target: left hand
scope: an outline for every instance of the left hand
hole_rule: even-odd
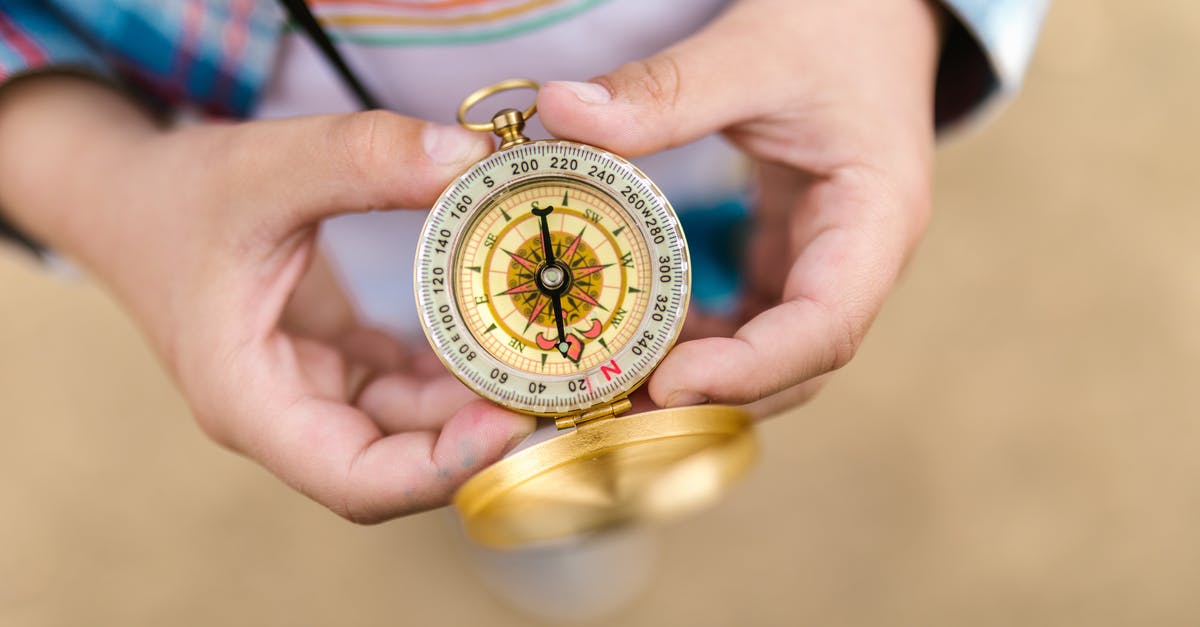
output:
[[[74,76],[49,74],[7,85],[0,95],[0,204],[22,229],[85,267],[123,303],[179,386],[200,426],[216,441],[255,460],[291,486],[354,522],[371,523],[446,504],[459,484],[526,438],[535,421],[477,398],[441,368],[435,376],[397,342],[360,324],[316,253],[319,224],[329,217],[384,207],[428,207],[451,180],[491,150],[490,140],[480,134],[380,111],[227,124],[211,123],[164,129],[120,92]]]
[[[814,0],[740,0],[698,34],[646,60],[627,64],[588,83],[548,82],[539,93],[538,106],[544,124],[553,135],[596,145],[629,157],[660,151],[719,131],[759,164],[760,194],[747,262],[747,295],[736,331],[679,343],[656,370],[647,387],[656,404],[667,407],[708,402],[748,404],[759,414],[770,413],[807,399],[827,374],[850,361],[927,225],[931,191],[934,80],[940,41],[938,10],[925,0],[823,2]]]

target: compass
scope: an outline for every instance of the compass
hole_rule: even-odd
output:
[[[556,427],[571,432],[515,453],[469,480],[454,498],[472,536],[488,544],[504,546],[550,539],[687,510],[707,501],[749,465],[755,451],[746,412],[732,407],[708,406],[670,409],[619,417],[633,406],[628,397],[651,373],[677,340],[687,311],[691,277],[687,245],[678,218],[665,196],[645,174],[625,159],[593,146],[561,140],[531,140],[521,133],[536,108],[500,110],[489,123],[468,122],[465,116],[474,105],[501,90],[539,88],[532,80],[512,79],[472,92],[458,109],[459,122],[470,130],[495,132],[502,140],[497,150],[466,170],[442,193],[426,220],[416,252],[414,290],[424,330],[436,354],[456,377],[483,397],[512,410],[553,419]],[[577,501],[583,492],[591,495],[586,505]]]

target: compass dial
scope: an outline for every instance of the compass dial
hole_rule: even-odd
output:
[[[415,285],[426,333],[447,366],[471,388],[502,405],[527,412],[550,415],[585,409],[628,395],[659,362],[676,339],[686,306],[689,277],[687,251],[675,215],[663,196],[643,174],[627,162],[601,150],[568,142],[549,141],[524,144],[499,152],[475,165],[448,189],[431,212],[418,249]]]

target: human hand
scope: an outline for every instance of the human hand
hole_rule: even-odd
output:
[[[629,64],[588,83],[546,82],[537,101],[543,124],[556,136],[597,145],[626,156],[638,156],[687,143],[718,131],[759,163],[760,191],[747,262],[748,291],[741,319],[724,333],[705,325],[712,336],[679,343],[663,361],[648,383],[650,397],[661,407],[707,402],[750,404],[760,414],[772,413],[806,399],[820,386],[825,374],[849,362],[924,230],[929,214],[933,135],[933,86],[940,40],[937,11],[923,0],[821,2],[788,0],[740,0],[698,34],[646,60]]]
[[[422,370],[394,339],[360,326],[320,265],[312,266],[319,221],[338,213],[430,205],[450,179],[491,149],[487,138],[455,127],[440,127],[382,112],[159,130],[139,111],[108,90],[73,79],[38,79],[5,91],[0,106],[0,202],[23,228],[85,265],[115,293],[133,315],[182,390],[203,429],[217,441],[260,462],[287,483],[354,522],[372,522],[444,504],[456,486],[528,435],[534,420],[481,401],[442,369],[436,376]]]

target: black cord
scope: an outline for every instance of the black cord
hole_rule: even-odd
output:
[[[329,37],[312,13],[304,0],[279,0],[288,13],[291,20],[300,26],[313,43],[318,47],[327,60],[335,69],[346,86],[354,93],[362,108],[366,110],[383,108],[373,95],[363,84],[338,51]]]

